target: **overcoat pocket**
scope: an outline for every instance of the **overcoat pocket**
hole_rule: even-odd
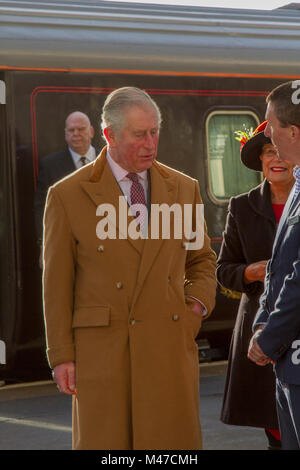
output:
[[[110,323],[110,307],[106,306],[95,306],[93,307],[83,307],[79,308],[74,311],[72,326],[73,328],[92,327],[108,326]]]

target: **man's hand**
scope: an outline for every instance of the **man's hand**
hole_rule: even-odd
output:
[[[199,300],[191,296],[187,295],[186,294],[185,301],[186,305],[193,311],[198,314],[202,317],[206,311],[205,307],[203,305]]]
[[[251,339],[249,346],[248,353],[248,358],[257,364],[257,365],[264,366],[270,362],[272,361],[264,354],[257,341],[257,339],[260,334],[262,330],[262,328],[260,328],[260,329],[256,331]]]
[[[245,270],[244,273],[245,282],[247,283],[251,283],[257,281],[264,282],[264,280],[266,273],[266,268],[268,261],[269,260],[263,260],[248,265]]]
[[[76,394],[76,388],[75,390],[76,385],[75,374],[75,362],[67,362],[57,365],[53,370],[53,378],[57,385],[60,392],[70,395]]]
[[[201,303],[197,301],[196,302],[195,300],[191,306],[191,310],[197,313],[202,316],[203,314],[203,307]]]

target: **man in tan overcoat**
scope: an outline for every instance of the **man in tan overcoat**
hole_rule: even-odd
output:
[[[96,160],[52,186],[48,193],[44,221],[44,259],[43,288],[48,360],[60,392],[73,394],[73,449],[201,449],[201,431],[199,414],[198,354],[195,339],[201,326],[202,318],[209,315],[214,306],[216,285],[215,274],[215,256],[205,229],[202,246],[191,249],[185,231],[180,238],[174,228],[180,214],[170,218],[170,236],[166,237],[162,229],[157,236],[151,236],[151,216],[147,236],[142,235],[143,211],[124,212],[121,202],[147,207],[150,216],[157,205],[192,207],[192,222],[195,229],[197,208],[202,204],[197,181],[156,161],[160,124],[160,113],[158,107],[145,91],[131,87],[125,87],[115,91],[108,96],[103,108],[102,126],[107,145]],[[145,200],[136,202],[136,193]],[[111,207],[117,211],[115,218]]]

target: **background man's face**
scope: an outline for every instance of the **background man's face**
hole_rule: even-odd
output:
[[[75,152],[81,155],[85,155],[89,148],[94,134],[94,130],[90,123],[88,119],[84,114],[80,113],[74,113],[68,117],[66,121],[65,134],[65,139],[70,148]]]
[[[129,172],[141,172],[151,167],[156,157],[159,138],[159,128],[157,114],[154,108],[150,105],[146,107],[133,106],[127,110],[124,119],[125,124],[120,134],[115,134],[111,140],[110,145],[112,158],[123,168]]]

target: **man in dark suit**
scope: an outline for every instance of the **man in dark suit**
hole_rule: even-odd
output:
[[[87,163],[96,159],[96,152],[94,148],[91,144],[92,139],[94,136],[94,130],[87,115],[79,111],[75,111],[66,118],[65,127],[65,138],[67,146],[64,150],[46,156],[39,161],[39,171],[34,203],[35,209],[35,222],[38,241],[40,245],[42,240],[43,222],[43,215],[48,188],[61,179]]]
[[[295,82],[288,82],[274,89],[267,98],[268,106],[266,116],[268,124],[265,130],[265,135],[271,138],[279,153],[280,157],[296,164],[294,171],[296,182],[291,192],[280,221],[274,243],[272,257],[268,265],[265,281],[265,289],[260,301],[260,306],[253,325],[254,334],[249,346],[248,357],[257,364],[263,366],[269,362],[273,362],[276,375],[276,390],[277,408],[283,449],[300,449],[300,190],[300,105],[295,100]]]

